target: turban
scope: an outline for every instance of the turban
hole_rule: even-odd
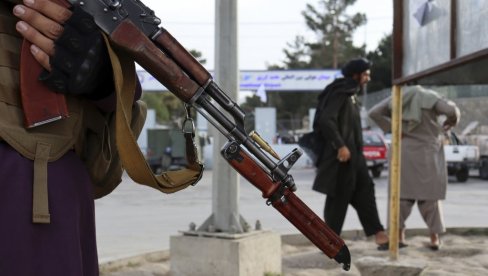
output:
[[[372,63],[368,60],[364,58],[357,58],[359,59],[354,59],[349,61],[344,67],[342,67],[341,71],[344,77],[351,77],[355,74],[360,74],[367,70],[371,67]]]

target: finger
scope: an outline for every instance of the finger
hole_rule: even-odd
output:
[[[24,0],[24,4],[28,7],[34,10],[60,24],[63,24],[67,19],[71,17],[72,13],[68,8],[55,3],[50,0]]]
[[[13,13],[23,21],[27,23],[31,26],[36,29],[46,37],[54,40],[60,36],[63,30],[63,28],[61,24],[49,18],[35,10],[25,6],[19,5],[14,7]]]
[[[17,22],[16,27],[17,31],[26,39],[33,44],[37,45],[41,50],[51,56],[54,55],[54,41],[48,38],[35,29],[33,28],[25,22],[21,21]]]
[[[35,45],[31,45],[30,50],[35,59],[41,64],[41,66],[45,68],[46,70],[51,71],[49,56]]]

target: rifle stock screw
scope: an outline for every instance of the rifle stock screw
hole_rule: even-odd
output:
[[[237,150],[237,146],[235,145],[231,145],[229,148],[229,152],[231,153],[235,153]]]

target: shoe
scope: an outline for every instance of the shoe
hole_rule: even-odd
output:
[[[382,251],[390,250],[389,249],[389,242],[385,242],[387,243],[378,244],[377,250]],[[404,242],[399,242],[398,246],[400,249],[403,248],[408,247],[408,244],[402,243]]]
[[[428,245],[428,248],[432,250],[433,251],[438,251],[440,248],[440,244],[441,244],[440,240],[436,243],[432,243]]]
[[[427,246],[433,251],[438,251],[440,248],[441,241],[438,234],[432,234],[431,237],[431,243]]]
[[[377,250],[381,251],[385,251],[389,249],[389,242],[385,242],[387,243],[378,244]]]

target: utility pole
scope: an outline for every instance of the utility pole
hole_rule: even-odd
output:
[[[212,213],[210,217],[199,227],[198,231],[217,232],[242,233],[247,230],[247,224],[240,215],[238,202],[239,194],[239,177],[236,171],[232,169],[225,159],[221,158],[220,150],[228,140],[212,126],[213,142],[213,174]],[[239,90],[238,45],[238,5],[237,0],[216,0],[215,21],[215,80],[223,90],[236,102]]]
[[[175,236],[171,237],[170,275],[234,275],[238,276],[274,274],[281,274],[281,239],[279,234],[271,231],[252,231],[239,212],[239,176],[221,156],[220,150],[228,140],[213,127],[210,129],[213,136],[213,146],[212,213],[196,231],[192,230],[194,224],[190,225],[190,230],[182,236]],[[216,9],[215,56],[215,79],[223,91],[232,99],[236,101],[239,90],[238,77],[238,46],[237,39],[238,35],[237,4],[238,0],[215,0]]]

